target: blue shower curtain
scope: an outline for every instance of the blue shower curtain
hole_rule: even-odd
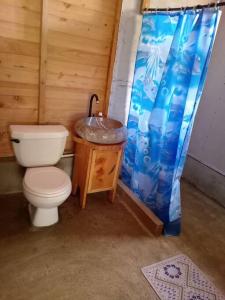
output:
[[[171,13],[160,13],[144,15],[136,61],[134,78],[128,122],[128,138],[122,168],[122,180],[164,223],[166,235],[176,235],[180,233],[181,210],[180,195],[180,179],[184,165],[194,120],[204,86],[207,70],[220,17],[221,11],[214,9],[206,9],[199,11],[191,11]]]

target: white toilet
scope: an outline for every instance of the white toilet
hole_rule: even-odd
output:
[[[48,226],[58,222],[58,206],[66,200],[70,194],[72,189],[70,177],[62,170],[53,166],[58,162],[62,155],[64,150],[68,132],[66,128],[60,125],[11,125],[10,128],[12,144],[16,158],[19,164],[27,168],[23,181],[23,191],[26,198],[29,202],[29,212],[32,224],[37,227]]]

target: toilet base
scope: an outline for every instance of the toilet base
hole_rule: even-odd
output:
[[[36,227],[43,227],[52,225],[58,222],[59,217],[58,216],[58,207],[50,208],[38,208],[29,203],[28,210],[29,208],[29,213],[32,225]]]

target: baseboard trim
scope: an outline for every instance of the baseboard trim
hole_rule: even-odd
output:
[[[225,208],[225,177],[222,173],[217,170],[212,169],[210,166],[204,164],[190,155],[188,155],[187,158],[184,170],[182,177],[196,188],[209,197],[213,199]]]
[[[225,176],[225,173],[224,172],[209,164],[204,162],[200,159],[198,158],[194,155],[190,153],[186,156],[189,158],[190,158],[203,165],[214,172],[217,173],[222,176]]]
[[[132,211],[141,221],[152,234],[156,236],[160,236],[162,234],[164,225],[162,221],[148,208],[143,204],[127,186],[120,180],[118,182],[117,192],[120,197],[121,201],[124,201]]]

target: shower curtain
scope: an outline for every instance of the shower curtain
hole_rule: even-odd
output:
[[[123,182],[163,221],[166,235],[178,235],[180,231],[181,216],[180,179],[184,165],[194,120],[203,89],[209,62],[221,13],[218,9],[205,9],[198,11],[186,11],[171,13],[163,13],[147,14],[143,16],[142,30],[137,54],[128,123],[128,139],[125,151],[121,174]]]

